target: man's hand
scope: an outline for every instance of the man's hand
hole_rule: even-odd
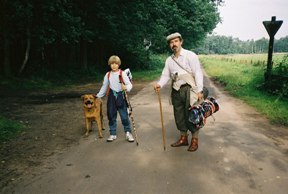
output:
[[[158,92],[156,93],[160,92],[161,86],[159,84],[155,84],[157,85],[154,85],[154,88],[155,92]]]
[[[204,95],[202,90],[201,92],[200,92],[196,95],[198,95],[198,101],[200,101],[204,100]]]

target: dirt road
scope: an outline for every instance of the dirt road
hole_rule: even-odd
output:
[[[170,143],[174,142],[178,137],[173,117],[172,107],[168,102],[168,88],[163,89],[161,94],[167,139],[166,151],[163,150],[158,99],[153,90],[153,83],[148,83],[142,90],[130,97],[139,138],[139,147],[134,143],[128,143],[125,139],[122,125],[118,123],[118,138],[115,142],[107,143],[108,131],[104,132],[105,138],[95,140],[96,134],[92,134],[87,138],[80,137],[83,132],[83,114],[81,108],[81,103],[77,95],[70,98],[54,98],[51,103],[43,103],[27,105],[8,114],[27,115],[23,118],[31,127],[32,136],[29,131],[22,135],[18,141],[14,141],[13,146],[23,145],[26,141],[30,142],[21,153],[21,147],[17,149],[11,147],[11,143],[4,144],[1,148],[1,193],[29,194],[34,193],[46,193],[61,194],[65,193],[78,194],[114,193],[121,194],[137,193],[154,194],[184,193],[201,194],[213,193],[218,194],[269,194],[273,193],[286,194],[288,189],[287,183],[288,179],[288,129],[272,125],[252,108],[246,105],[241,101],[231,97],[223,91],[216,88],[209,80],[205,80],[211,94],[217,98],[221,106],[220,111],[215,114],[215,121],[210,116],[206,125],[200,132],[200,146],[197,152],[191,153],[187,151],[187,147],[174,148],[170,147]],[[47,146],[54,143],[53,149],[45,148],[45,141]],[[108,128],[107,119],[104,124]],[[39,131],[35,132],[35,128],[39,127]],[[9,149],[14,150],[10,155]],[[31,153],[28,148],[35,151]],[[67,134],[67,130],[72,132]],[[15,158],[15,154],[20,156]]]

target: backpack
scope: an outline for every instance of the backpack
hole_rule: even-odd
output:
[[[132,74],[129,68],[125,69],[124,71],[128,77],[131,83],[132,83]]]

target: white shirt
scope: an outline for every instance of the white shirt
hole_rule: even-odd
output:
[[[188,72],[192,72],[193,77],[194,75],[196,86],[197,86],[196,93],[201,92],[203,89],[203,73],[201,69],[200,62],[197,55],[194,52],[181,48],[180,54],[178,58],[174,58],[181,66],[188,70]],[[162,74],[158,83],[162,88],[170,79],[172,74],[174,74],[178,73],[178,75],[185,74],[187,74],[187,71],[186,71],[180,67],[179,66],[172,58],[171,56],[167,58],[165,62],[165,66],[162,72]],[[187,83],[183,81],[183,84]]]
[[[108,88],[109,83],[110,84],[110,88],[115,91],[117,92],[122,91],[122,88],[119,77],[120,73],[120,70],[116,72],[112,72],[111,70],[109,80],[108,79],[108,73],[109,73],[108,71],[104,77],[103,84],[100,90],[96,96],[99,98],[100,98],[106,95],[106,92]],[[127,91],[130,92],[132,88],[132,85],[128,77],[124,71],[122,71],[122,77],[124,81]]]

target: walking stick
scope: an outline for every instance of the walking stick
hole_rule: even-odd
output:
[[[137,132],[136,129],[133,115],[132,114],[132,107],[127,94],[126,90],[124,90],[125,99],[126,99],[128,105],[129,111],[129,117],[130,117],[132,122],[133,130],[135,137],[136,144],[137,146],[139,145],[138,140]],[[119,75],[119,79],[121,84],[124,84],[121,75]]]
[[[162,125],[162,132],[163,144],[164,152],[166,149],[166,134],[164,126],[163,116],[162,111],[162,106],[160,94],[160,91],[157,91],[158,97],[160,108],[161,123]]]

